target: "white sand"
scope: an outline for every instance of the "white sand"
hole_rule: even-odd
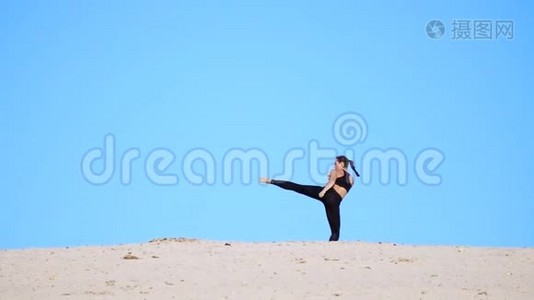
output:
[[[416,246],[351,242],[299,242],[259,243],[221,242],[181,239],[163,240],[137,245],[123,245],[111,247],[84,247],[51,249],[0,250],[0,299],[248,299],[534,299],[534,249]]]

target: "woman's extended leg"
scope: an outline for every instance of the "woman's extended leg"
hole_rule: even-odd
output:
[[[319,198],[319,194],[323,188],[319,186],[305,185],[301,185],[293,182],[280,180],[271,180],[267,178],[261,178],[260,181],[264,183],[268,183],[273,184],[287,190],[291,190],[322,202],[325,208],[327,218],[331,232],[331,235],[328,241],[338,241],[340,234],[340,206],[342,199],[340,195],[335,190],[331,189],[327,191],[323,198]]]
[[[323,188],[319,186],[307,185],[303,185],[295,183],[290,181],[278,180],[267,180],[262,182],[273,184],[283,189],[290,190],[317,200],[321,201],[323,200],[319,198],[319,194]]]

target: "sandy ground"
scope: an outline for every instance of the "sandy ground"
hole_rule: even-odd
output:
[[[251,243],[208,241],[180,238],[176,239],[160,239],[141,244],[129,245],[49,249],[0,250],[0,299],[236,299],[534,299],[534,248],[496,248],[417,246],[354,242],[299,242]]]

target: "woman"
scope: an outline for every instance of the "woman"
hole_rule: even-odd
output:
[[[265,178],[259,179],[263,183],[272,184],[281,188],[294,191],[320,201],[324,204],[327,217],[331,231],[331,235],[328,241],[338,241],[340,232],[340,212],[339,208],[341,202],[353,185],[354,181],[352,176],[346,170],[349,164],[358,177],[360,176],[354,166],[354,162],[345,156],[337,156],[335,162],[335,166],[328,176],[328,181],[325,187],[308,185],[302,185],[289,181],[277,180]]]

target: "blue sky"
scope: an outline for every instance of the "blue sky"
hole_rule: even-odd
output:
[[[532,5],[519,1],[462,1],[411,3],[396,1],[368,4],[351,1],[320,2],[310,1],[133,1],[4,1],[0,10],[0,136],[4,142],[0,150],[4,168],[1,174],[0,248],[46,247],[144,242],[156,237],[181,236],[207,239],[249,241],[326,240],[330,234],[322,206],[318,202],[274,187],[257,185],[255,177],[281,174],[286,154],[301,148],[306,157],[295,162],[290,180],[308,184],[324,184],[313,179],[309,145],[313,141],[340,154],[352,149],[359,168],[371,150],[403,152],[407,165],[407,184],[398,185],[393,164],[390,184],[381,184],[378,164],[372,165],[368,184],[359,180],[342,204],[341,240],[379,241],[416,244],[439,244],[487,246],[534,246],[534,160],[529,154],[533,146],[533,58]],[[94,185],[87,181],[81,168],[84,155],[93,148],[104,148],[104,139],[109,133],[115,140],[113,175],[106,184]],[[214,184],[193,184],[186,179],[183,159],[195,149],[210,154],[215,164]],[[256,149],[267,156],[269,174],[261,174],[259,164],[251,164],[252,184],[244,182],[239,168],[225,169],[224,160],[230,151]],[[352,112],[365,119],[367,138],[356,145],[343,145],[334,137],[335,120]],[[419,154],[430,148],[438,150],[445,158],[433,173],[442,177],[440,185],[428,185],[418,179],[414,166]],[[489,20],[494,26],[490,40],[453,39],[453,20]],[[160,175],[175,175],[177,184],[162,185],[152,182],[145,169],[146,160],[159,148],[175,158]],[[121,182],[121,156],[134,148],[140,156],[132,162],[130,185]],[[428,21],[440,19],[447,29],[442,39],[430,39],[425,30]],[[496,21],[513,21],[513,38],[495,37]],[[319,161],[320,172],[325,174],[332,165],[331,159]],[[103,159],[92,163],[94,173],[103,172]],[[192,165],[196,173],[203,173],[201,160]],[[226,184],[222,178],[226,170],[235,179]]]

